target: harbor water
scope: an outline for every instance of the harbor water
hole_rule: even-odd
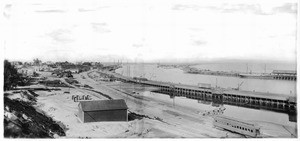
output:
[[[123,67],[115,71],[125,76],[138,77],[144,77],[150,80],[154,80],[158,81],[178,83],[192,85],[197,85],[200,83],[204,83],[211,84],[212,87],[233,88],[237,88],[239,84],[243,83],[240,87],[240,90],[253,91],[262,92],[266,92],[280,94],[291,96],[296,96],[296,81],[278,80],[267,80],[259,79],[241,78],[237,77],[219,76],[210,75],[192,74],[186,73],[182,70],[178,68],[174,68],[168,69],[157,67],[157,64],[131,64],[127,65],[123,65]],[[214,66],[215,69],[219,64],[213,65],[205,65],[208,66]],[[235,68],[226,65],[228,70],[228,68]],[[197,65],[203,68],[206,66]],[[254,71],[259,72],[259,68]],[[273,65],[272,69],[276,69]],[[282,68],[276,68],[279,69],[284,69]],[[237,69],[236,71],[241,71]],[[225,69],[227,68],[221,67]],[[294,67],[290,67],[291,69]]]

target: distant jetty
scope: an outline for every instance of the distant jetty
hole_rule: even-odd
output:
[[[235,72],[219,71],[214,71],[207,69],[200,69],[189,67],[185,67],[183,70],[184,72],[194,74],[210,75],[226,76],[239,77],[240,75],[240,73],[239,72]]]
[[[296,81],[297,79],[297,72],[292,70],[273,70],[273,72],[271,73],[245,73],[234,71],[229,71],[231,72],[225,71],[214,71],[207,69],[200,69],[188,66],[184,66],[186,67],[180,67],[184,72],[192,74],[212,75],[223,76],[238,77],[242,78],[259,79],[279,80],[283,80]]]

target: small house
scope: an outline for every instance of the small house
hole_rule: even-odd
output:
[[[80,101],[78,107],[79,108],[78,115],[79,119],[84,123],[89,122],[111,121],[128,121],[128,117],[127,110],[128,108],[124,100],[122,99],[118,99],[116,100],[106,100],[86,101]]]

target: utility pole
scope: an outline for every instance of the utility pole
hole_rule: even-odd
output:
[[[240,84],[239,82],[238,85],[237,90],[240,90],[241,85],[245,82],[243,80]]]
[[[248,63],[246,63],[246,73],[248,73]]]
[[[170,85],[171,91],[171,96],[173,100],[173,106],[175,109],[175,86],[174,85]]]
[[[173,98],[173,107],[175,107],[175,95]]]

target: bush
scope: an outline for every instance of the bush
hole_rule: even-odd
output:
[[[7,60],[4,60],[4,90],[9,90],[16,87],[19,82],[23,81],[23,80],[21,76],[22,75],[18,73],[16,68]]]

